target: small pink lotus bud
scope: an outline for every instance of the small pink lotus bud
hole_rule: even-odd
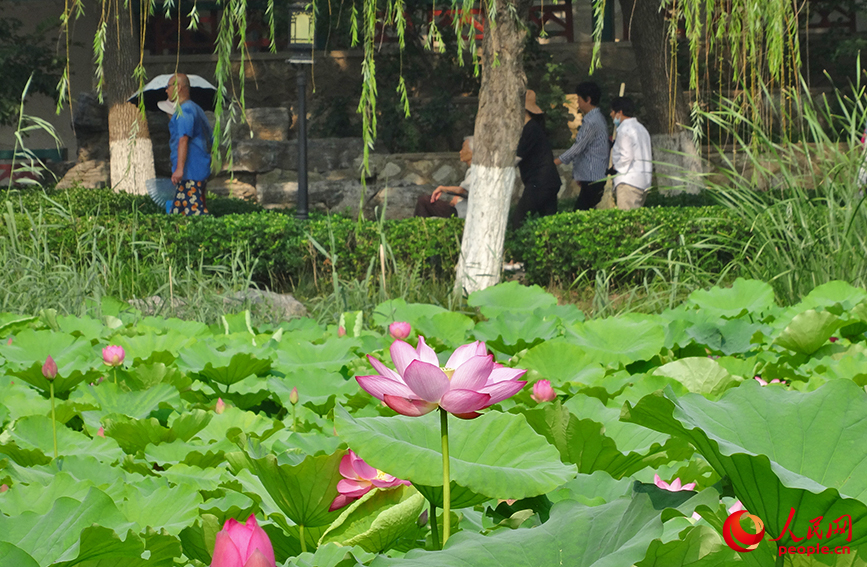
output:
[[[539,403],[552,401],[556,398],[556,394],[550,384],[550,381],[546,380],[540,380],[533,385],[533,393],[530,397]]]
[[[220,398],[219,397],[217,402],[216,403],[214,412],[219,415],[224,413],[226,408],[226,405],[224,401]]]
[[[96,434],[100,437],[105,438],[104,429],[104,427],[100,426]]]
[[[338,331],[338,337],[342,337],[346,336],[346,332],[345,327],[341,326],[339,326]]]
[[[11,345],[13,340],[13,338],[11,337],[9,337],[7,343],[7,345]]]
[[[58,371],[57,365],[51,356],[48,356],[45,363],[42,367],[42,373],[45,378],[50,381],[54,380],[56,378]]]
[[[215,546],[212,555],[211,567],[275,567],[275,557],[272,544],[264,530],[259,526],[252,514],[243,525],[232,518],[226,521],[222,530],[216,535]]]
[[[120,346],[110,345],[102,349],[104,364],[111,367],[119,366],[123,363],[125,356],[125,350]]]
[[[289,396],[289,400],[292,405],[296,405],[297,404],[299,400],[299,396],[298,392],[297,387],[293,387],[292,391],[291,391]]]
[[[1,485],[0,486],[0,493],[3,493],[9,490],[9,486],[7,484],[3,484]]]
[[[829,340],[832,343],[836,342],[836,341],[840,339],[836,337],[830,337]],[[10,338],[10,342],[11,344],[11,340]]]
[[[389,332],[391,336],[395,339],[405,339],[410,335],[411,331],[411,327],[409,323],[405,322],[394,322],[389,325]]]

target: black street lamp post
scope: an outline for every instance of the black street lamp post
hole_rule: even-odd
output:
[[[303,220],[308,219],[307,152],[306,110],[306,82],[307,67],[313,63],[312,55],[314,35],[313,14],[305,9],[305,3],[294,3],[289,5],[290,19],[289,47],[291,54],[287,62],[295,68],[297,81],[298,95],[297,112],[298,116],[297,127],[298,141],[298,181],[296,211],[296,218]]]

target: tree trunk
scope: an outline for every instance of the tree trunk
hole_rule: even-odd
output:
[[[457,269],[455,287],[457,291],[467,294],[497,284],[501,275],[505,234],[510,203],[516,175],[515,162],[517,145],[523,126],[526,80],[522,60],[525,36],[525,30],[514,18],[513,14],[528,14],[530,0],[506,0],[495,3],[497,11],[495,15],[488,14],[482,46],[482,78],[479,99],[479,107],[475,124],[473,163],[476,169],[474,183],[469,195],[467,214]]]
[[[153,153],[147,122],[141,115],[137,107],[126,100],[138,89],[138,82],[132,77],[139,56],[138,33],[138,23],[132,7],[124,8],[122,3],[107,3],[107,22],[104,64],[105,81],[104,92],[108,113],[110,152],[111,184],[114,190],[138,194],[147,194],[145,181],[155,176]]]
[[[689,112],[676,69],[672,64],[667,22],[661,9],[659,0],[620,0],[623,17],[629,27],[629,35],[634,51],[641,84],[645,111],[639,118],[651,134],[656,184],[660,189],[693,192],[699,192],[701,185],[697,176],[702,170],[701,160],[690,133],[682,127],[690,123]]]

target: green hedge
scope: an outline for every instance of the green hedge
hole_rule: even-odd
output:
[[[48,198],[63,205],[64,214],[40,192],[24,192],[11,198],[18,228],[30,226],[26,212],[42,211],[51,251],[61,257],[73,259],[96,247],[108,256],[130,261],[135,255],[140,262],[170,257],[180,264],[222,265],[238,251],[257,262],[253,277],[261,283],[283,285],[315,271],[319,277],[330,277],[332,261],[313,246],[310,236],[331,256],[336,251],[337,271],[343,279],[363,277],[377,256],[383,236],[396,262],[450,275],[456,265],[463,226],[462,219],[408,219],[381,223],[371,222],[314,213],[307,222],[297,221],[292,215],[263,210],[256,205],[232,199],[213,199],[214,207],[222,213],[236,209],[250,212],[192,219],[161,213],[145,197],[117,194],[110,191],[79,190],[48,194]],[[637,250],[653,251],[657,258],[682,258],[678,251],[711,237],[717,242],[742,239],[747,229],[728,218],[723,207],[663,207],[624,212],[613,210],[563,213],[527,222],[517,233],[509,232],[506,244],[507,258],[525,262],[528,279],[535,284],[571,283],[579,273],[592,273]],[[730,258],[716,250],[699,258],[700,268],[718,272]],[[620,277],[636,277],[617,268]]]

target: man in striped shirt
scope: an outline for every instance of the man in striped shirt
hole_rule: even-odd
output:
[[[583,115],[582,123],[576,135],[575,141],[571,147],[554,161],[556,165],[573,162],[573,178],[579,185],[581,189],[575,206],[575,210],[588,210],[594,208],[601,200],[604,191],[606,174],[608,167],[610,145],[605,118],[598,107],[601,96],[601,88],[595,82],[582,82],[576,88],[579,110]]]

